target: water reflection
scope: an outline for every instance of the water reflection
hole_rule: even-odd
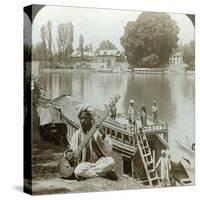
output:
[[[176,152],[176,155],[182,156],[178,152],[174,143],[174,138],[182,143],[186,143],[186,138],[187,136],[191,145],[194,140],[194,127],[195,95],[195,84],[194,77],[189,77],[182,75],[154,75],[150,74],[146,75],[139,74],[137,75],[118,73],[109,74],[105,73],[99,73],[76,70],[59,70],[56,72],[47,71],[41,73],[40,81],[42,86],[47,90],[50,98],[53,98],[62,94],[70,94],[77,99],[92,104],[101,106],[114,94],[120,94],[121,98],[117,105],[118,112],[126,113],[127,111],[130,99],[134,99],[136,103],[136,109],[139,110],[142,104],[145,104],[148,114],[151,114],[151,108],[153,100],[158,101],[159,111],[159,118],[169,123],[169,143],[172,150]]]

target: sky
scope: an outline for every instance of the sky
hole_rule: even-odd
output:
[[[93,49],[95,50],[103,40],[109,40],[120,50],[124,50],[120,43],[120,39],[123,35],[125,27],[128,21],[135,21],[142,12],[140,11],[111,10],[105,9],[83,8],[73,7],[51,6],[46,6],[39,11],[34,20],[32,28],[32,41],[34,45],[41,40],[40,29],[42,25],[46,25],[48,20],[51,20],[52,24],[52,31],[53,39],[55,43],[55,49],[57,45],[56,42],[57,32],[57,28],[58,24],[72,22],[74,29],[74,38],[73,47],[75,50],[78,46],[79,40],[79,35],[82,34],[84,38],[84,45],[92,44]],[[193,25],[189,18],[183,14],[168,13],[172,19],[176,21],[180,29],[179,36],[179,43],[188,43],[192,40],[194,40],[195,33]]]

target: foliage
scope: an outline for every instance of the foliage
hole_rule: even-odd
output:
[[[83,61],[83,55],[84,47],[83,49],[84,41],[83,35],[80,35],[79,38],[79,47],[81,54],[81,61]]]
[[[52,46],[53,42],[52,37],[52,24],[50,20],[47,22],[46,35],[48,47],[48,59],[51,63],[52,61]]]
[[[128,22],[125,28],[124,33],[121,39],[121,43],[125,50],[125,54],[130,65],[136,66],[143,61],[150,60],[154,57],[148,57],[154,55],[158,56],[160,63],[164,63],[168,61],[168,58],[172,51],[172,49],[177,47],[177,45],[179,29],[175,21],[173,21],[169,15],[164,13],[144,12],[138,18],[135,22]]]
[[[188,68],[192,68],[190,67],[194,68],[195,64],[195,44],[194,40],[191,40],[190,43],[186,44],[179,44],[179,46],[177,47],[178,48],[173,51],[176,52],[181,52],[183,56],[183,60],[185,64],[186,63],[188,66]]]
[[[44,59],[42,60],[47,60],[46,55],[47,48],[46,39],[46,29],[45,25],[43,25],[40,30],[41,34],[41,40],[42,38],[41,47],[41,55],[40,56]]]
[[[87,45],[84,47],[84,51],[89,52],[90,51],[90,47],[91,46]]]
[[[190,66],[195,66],[195,42],[193,41],[191,41],[190,44],[184,45],[183,52],[183,61]]]
[[[104,41],[102,41],[99,46],[97,50],[95,51],[97,52],[101,50],[117,50],[116,46],[108,40]]]
[[[52,25],[50,19],[47,23],[47,26],[43,25],[42,25],[40,30],[41,38],[42,42],[36,44],[34,48],[33,46],[33,59],[35,59],[49,61],[51,62],[52,60],[52,47],[53,43],[52,34]]]
[[[60,60],[61,61],[65,62],[69,62],[70,60],[70,56],[73,51],[73,44],[72,46],[73,40],[73,34],[74,30],[73,25],[70,21],[70,23],[59,24],[57,30],[58,34],[57,41],[58,52]]]
[[[149,67],[152,68],[158,67],[158,65],[160,61],[159,62],[159,57],[157,55],[153,54],[152,54],[149,56],[143,57],[139,64],[139,66],[147,68]]]
[[[73,50],[73,36],[74,30],[73,25],[71,22],[62,24],[59,24],[57,28],[57,32],[58,34],[56,39],[57,41],[57,51],[55,45],[55,44],[53,40],[52,33],[52,25],[51,21],[48,21],[46,26],[42,25],[40,30],[41,36],[41,42],[39,42],[32,47],[32,59],[34,60],[43,61],[47,61],[51,64],[55,62],[64,63],[70,62],[70,55],[72,54]]]

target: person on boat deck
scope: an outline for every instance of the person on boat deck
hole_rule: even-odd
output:
[[[130,101],[130,105],[129,106],[127,116],[128,114],[128,120],[130,125],[134,125],[135,127],[135,111],[134,106],[135,102],[132,98]]]
[[[191,150],[194,151],[195,151],[195,143],[193,143],[191,147]]]
[[[110,115],[112,120],[115,121],[116,119],[117,112],[117,108],[115,104],[111,109],[111,115]]]
[[[81,151],[80,155],[75,155],[78,153],[74,153],[74,157],[78,159],[78,164],[75,169],[74,172],[75,177],[79,180],[84,179],[96,177],[100,176],[109,178],[112,180],[117,180],[118,176],[114,168],[115,160],[110,156],[109,156],[112,152],[112,144],[109,138],[105,133],[101,133],[97,130],[88,143]],[[86,136],[94,124],[94,118],[95,114],[94,109],[90,106],[84,106],[80,108],[78,113],[78,117],[80,121],[80,128],[73,134],[70,145],[71,150],[75,151]]]
[[[140,110],[141,118],[141,123],[143,129],[146,125],[147,127],[147,114],[146,109],[144,103],[141,107],[141,112]]]
[[[153,122],[154,124],[158,123],[158,109],[157,102],[155,101],[153,101],[152,110],[152,114]]]
[[[165,150],[161,150],[161,156],[156,164],[155,168],[158,170],[159,166],[160,168],[161,184],[165,187],[170,185],[170,179],[169,175],[170,176],[171,165],[168,155],[167,157],[167,152]]]

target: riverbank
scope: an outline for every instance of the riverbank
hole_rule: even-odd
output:
[[[141,185],[135,180],[131,178],[120,175],[118,181],[113,181],[109,179],[105,178],[98,177],[98,178],[89,179],[82,181],[73,180],[61,179],[57,169],[57,163],[58,159],[62,156],[65,149],[65,147],[63,146],[54,145],[54,144],[42,141],[33,144],[33,160],[32,169],[33,183],[32,187],[34,196],[40,194],[63,193],[86,192],[106,191],[121,190],[134,189],[143,188],[148,186]]]
[[[141,75],[143,74],[148,75],[186,75],[195,75],[195,71],[187,71],[175,70],[177,71],[166,69],[148,69],[140,68],[133,70],[112,70],[100,70],[92,68],[93,69],[84,68],[80,69],[82,68],[76,69],[78,68],[53,68],[55,69],[49,68],[42,68],[44,69],[40,69],[40,72],[46,73],[44,72],[59,73],[64,71],[73,72],[81,72],[79,71],[87,72],[109,74],[124,74]]]

